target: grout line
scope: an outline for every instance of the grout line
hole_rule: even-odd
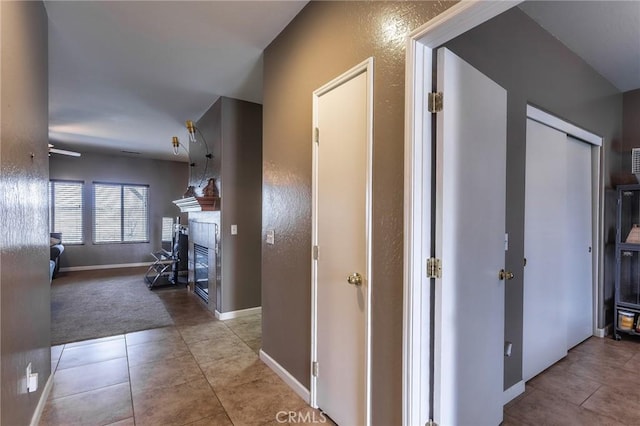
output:
[[[127,374],[129,387],[132,416],[134,424],[136,423],[135,408],[133,400],[133,394],[131,382],[130,366],[128,354],[128,347],[126,338],[126,334],[124,335],[125,343],[125,350],[127,369]]]

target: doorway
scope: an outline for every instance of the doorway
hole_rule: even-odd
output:
[[[312,240],[313,248],[312,271],[312,349],[311,405],[321,410],[339,424],[370,424],[370,304],[372,288],[371,261],[371,196],[373,59],[370,58],[317,90],[313,93],[313,173]]]

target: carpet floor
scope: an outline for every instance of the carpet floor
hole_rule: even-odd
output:
[[[162,289],[150,291],[146,286],[143,278],[146,268],[118,269],[61,273],[52,283],[51,290],[51,344],[56,345],[89,339],[172,325],[173,321],[162,301],[154,292]]]

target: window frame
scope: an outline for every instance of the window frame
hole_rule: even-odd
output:
[[[92,241],[94,245],[123,244],[149,244],[151,239],[150,230],[150,215],[149,196],[150,184],[129,183],[114,182],[94,181],[92,183],[93,194],[92,199]],[[96,229],[96,215],[97,211],[96,194],[97,196],[96,186],[105,186],[120,187],[120,198],[121,202],[120,207],[120,241],[97,241],[96,238],[97,234]],[[146,239],[144,240],[130,241],[124,241],[124,224],[125,216],[124,193],[125,187],[147,188],[146,199],[147,206],[146,211],[145,225]]]
[[[48,184],[49,219],[49,233],[62,233],[62,237],[63,239],[61,243],[67,246],[75,245],[76,246],[85,244],[85,223],[84,219],[85,207],[84,197],[85,193],[85,180],[61,179],[51,179],[50,177]],[[56,191],[55,187],[56,183],[76,184],[80,185],[80,242],[74,242],[66,240],[64,238],[65,233],[55,228],[55,217],[56,215],[55,210]]]

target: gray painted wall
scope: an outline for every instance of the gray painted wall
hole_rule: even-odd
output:
[[[620,148],[620,152],[622,160],[620,166],[620,170],[625,172],[630,173],[631,169],[631,152],[632,148],[640,148],[640,89],[629,91],[623,94],[623,142]]]
[[[263,349],[305,386],[309,386],[310,370],[311,201],[312,143],[312,92],[370,56],[374,57],[373,215],[372,340],[372,420],[374,425],[401,425],[403,258],[403,193],[405,38],[408,33],[451,6],[455,2],[310,2],[264,52],[263,232],[275,229],[275,245],[262,244]]]
[[[2,92],[0,111],[2,118],[0,130],[0,368],[0,425],[26,425],[30,422],[51,370],[50,343],[50,308],[48,210],[47,193],[48,171],[47,143],[48,139],[48,25],[46,12],[42,2],[10,2],[0,1],[1,81]],[[24,380],[25,367],[32,362],[32,371],[39,373],[39,390],[27,395]]]
[[[84,245],[65,245],[65,251],[61,257],[61,268],[69,267],[149,262],[153,260],[149,253],[159,250],[161,246],[161,227],[162,217],[180,217],[180,211],[171,201],[182,197],[187,185],[189,168],[187,163],[88,153],[83,153],[82,157],[72,157],[60,155],[51,155],[49,163],[51,179],[76,180],[84,181],[84,213],[83,217],[84,237]],[[93,181],[102,182],[149,184],[149,229],[150,241],[146,243],[104,244],[93,244],[92,216],[93,194]],[[186,225],[186,215],[182,215],[181,222]]]
[[[205,149],[199,135],[198,142],[190,144],[191,160],[197,164],[192,168],[191,185],[197,186],[199,193],[209,177],[216,178],[221,197],[221,226],[222,268],[221,301],[217,301],[219,312],[226,312],[261,306],[261,281],[262,165],[262,105],[225,97],[220,97],[197,123],[214,157],[209,162],[205,171]],[[238,235],[232,235],[230,231],[232,223],[238,226]]]
[[[446,46],[506,89],[508,94],[507,152],[507,192],[506,227],[510,241],[509,250],[506,255],[506,269],[514,272],[515,278],[506,287],[506,297],[505,340],[513,342],[512,356],[505,359],[505,372],[504,385],[506,389],[522,379],[522,318],[523,296],[524,221],[525,160],[526,138],[526,104],[531,103],[557,116],[604,137],[604,178],[607,185],[611,173],[618,169],[618,160],[611,154],[613,145],[619,144],[622,133],[622,96],[618,90],[552,36],[540,27],[517,7],[449,42]],[[612,282],[605,281],[604,297],[609,302],[613,294]],[[599,326],[604,326],[606,313],[600,312]],[[607,259],[606,268],[611,271],[611,259]],[[612,218],[608,216],[604,222],[610,226]]]

